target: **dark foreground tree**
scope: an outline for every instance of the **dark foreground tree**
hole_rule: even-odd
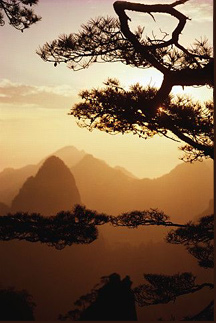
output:
[[[198,260],[198,264],[204,268],[213,268],[214,264],[214,216],[212,215],[201,217],[197,223],[189,222],[185,224],[180,224],[170,221],[169,216],[158,210],[153,209],[144,211],[134,211],[121,214],[117,216],[111,216],[86,209],[84,206],[76,205],[73,211],[64,211],[60,212],[55,216],[45,217],[39,214],[18,213],[14,214],[8,214],[4,216],[0,216],[0,241],[21,240],[25,240],[31,242],[41,242],[60,250],[73,244],[87,244],[91,243],[98,238],[98,227],[108,223],[115,227],[125,227],[133,229],[142,226],[152,226],[175,227],[166,235],[166,242],[173,244],[180,244],[185,246],[186,250]]]
[[[133,321],[137,320],[135,304],[142,307],[151,305],[166,304],[170,302],[174,302],[179,296],[192,294],[206,288],[210,289],[214,288],[212,283],[195,284],[196,277],[188,272],[183,272],[185,273],[170,275],[146,274],[144,276],[146,283],[131,289],[132,282],[128,276],[121,280],[119,275],[115,273],[111,274],[110,276],[102,277],[100,284],[96,285],[89,293],[80,297],[74,304],[77,307],[64,315],[59,315],[59,319],[63,321],[67,320],[80,321],[107,321],[105,320],[114,321]],[[213,302],[211,301],[207,306],[194,316],[188,317],[182,317],[182,320],[202,320],[212,320],[213,316]]]
[[[174,86],[213,86],[213,69],[214,61],[212,55],[212,49],[205,38],[195,42],[189,49],[179,43],[179,37],[183,30],[188,18],[175,8],[180,5],[190,0],[180,0],[170,4],[147,5],[122,1],[115,1],[114,7],[119,19],[104,17],[93,19],[83,26],[80,32],[62,36],[50,43],[46,43],[43,47],[38,50],[38,54],[46,61],[53,62],[55,66],[60,63],[65,62],[73,71],[89,67],[93,62],[119,62],[139,68],[146,68],[153,67],[163,74],[163,81],[159,89],[151,87],[144,88],[138,84],[131,86],[129,90],[122,88],[118,80],[108,80],[103,89],[94,89],[80,93],[83,102],[74,105],[70,113],[78,119],[78,124],[91,130],[95,128],[112,134],[121,133],[132,133],[146,139],[157,134],[171,138],[186,143],[181,148],[185,154],[183,159],[187,161],[200,160],[204,157],[213,157],[213,102],[199,103],[193,102],[186,97],[174,97],[171,92]],[[151,38],[144,35],[144,28],[139,26],[135,32],[131,31],[128,23],[130,19],[125,12],[126,10],[150,14],[154,18],[153,13],[167,14],[178,19],[178,23],[169,40],[166,32],[161,31],[161,38],[153,34]]]
[[[65,315],[59,315],[59,319],[63,321],[66,320],[93,321],[136,321],[137,319],[136,311],[135,306],[135,299],[131,287],[132,283],[128,275],[122,281],[120,277],[116,272],[112,274],[101,278],[101,282],[87,294],[80,297],[74,304],[80,308],[78,308],[69,312]]]
[[[55,248],[60,250],[67,246],[74,244],[87,244],[93,242],[98,237],[98,231],[96,226],[109,222],[109,217],[102,214],[97,214],[97,212],[88,210],[84,207],[80,206],[76,206],[73,212],[60,212],[55,216],[45,217],[35,213],[35,214],[22,213],[10,214],[0,217],[0,240],[4,241],[8,241],[16,239],[21,240],[25,240],[31,242],[38,242],[45,243],[50,246],[54,246]]]
[[[45,44],[37,53],[45,60],[53,62],[55,66],[59,63],[64,62],[74,70],[87,67],[92,63],[97,61],[120,62],[136,67],[143,68],[153,67],[163,74],[163,81],[159,90],[151,87],[144,88],[137,84],[133,86],[128,90],[123,89],[117,80],[107,80],[105,89],[84,91],[80,95],[83,101],[73,107],[71,114],[78,118],[80,125],[86,127],[90,130],[96,128],[109,133],[133,133],[145,138],[158,134],[177,140],[186,142],[182,149],[185,153],[185,160],[191,161],[205,157],[213,157],[213,103],[209,102],[204,104],[192,102],[185,97],[180,98],[174,97],[171,92],[174,86],[213,86],[213,63],[212,50],[205,39],[198,41],[190,48],[186,48],[179,43],[179,36],[182,32],[188,18],[175,8],[189,0],[180,0],[170,4],[146,5],[124,1],[118,1],[114,3],[114,8],[120,20],[102,17],[90,21],[78,34],[64,35],[54,42]],[[167,217],[156,212],[150,213],[137,211],[130,213],[124,214],[116,218],[106,216],[97,222],[91,214],[87,221],[81,216],[82,222],[74,213],[71,218],[70,213],[57,216],[56,224],[54,219],[46,226],[42,225],[42,231],[36,229],[40,224],[41,218],[36,215],[36,221],[32,223],[25,229],[25,221],[29,223],[28,215],[18,231],[14,229],[13,224],[15,220],[13,216],[2,221],[13,220],[2,232],[2,240],[19,239],[25,239],[29,241],[42,241],[60,248],[72,243],[85,243],[88,235],[87,243],[93,241],[98,236],[94,226],[109,222],[116,226],[126,226],[133,228],[139,225],[157,225],[172,226]],[[190,273],[183,273],[169,276],[150,274],[145,275],[147,283],[136,288],[134,292],[140,305],[151,305],[169,302],[175,300],[178,296],[196,292],[205,287],[214,288],[210,282],[199,285],[195,284],[195,277]],[[167,241],[171,243],[184,244],[189,252],[198,259],[200,266],[211,269],[213,265],[213,215],[200,220],[198,224],[189,223],[185,225],[173,224],[179,228],[168,235]],[[129,19],[124,10],[148,13],[154,18],[153,13],[169,14],[178,20],[178,24],[170,39],[166,39],[168,35],[162,31],[162,38],[143,36],[143,28],[139,26],[136,32],[131,31],[128,24]],[[213,320],[213,302],[189,320],[208,319]],[[87,236],[83,235],[83,225],[88,227]],[[59,229],[53,231],[53,224]],[[67,226],[68,219],[72,225]],[[60,229],[63,222],[63,231]]]
[[[184,245],[189,253],[195,257],[198,261],[199,266],[206,268],[214,268],[214,216],[210,215],[206,216],[200,218],[198,223],[194,223],[190,222],[187,226],[176,229],[169,232],[166,238],[166,240],[168,243]]]
[[[5,16],[8,20],[10,25],[12,25],[14,28],[23,32],[25,30],[24,29],[28,28],[33,24],[41,20],[41,17],[37,16],[34,12],[30,7],[37,4],[39,0],[0,0],[0,26],[4,26],[5,22]]]
[[[144,274],[145,283],[131,289],[132,282],[127,275],[121,282],[119,275],[115,274],[106,277],[102,277],[101,283],[91,290],[91,292],[80,297],[74,304],[76,308],[69,311],[64,315],[60,315],[59,319],[63,321],[68,320],[76,320],[80,321],[85,320],[121,320],[128,321],[136,319],[136,315],[134,302],[140,307],[164,304],[171,302],[175,302],[177,298],[186,295],[191,295],[205,289],[212,290],[214,286],[213,282],[196,283],[196,278],[191,272],[185,272],[172,275],[154,274]],[[214,228],[214,221],[213,216],[202,217],[196,224],[191,222],[185,225],[179,225],[168,222],[165,215],[162,220],[160,212],[157,215],[157,221],[143,216],[145,212],[133,212],[109,219],[116,226],[126,226],[130,228],[135,228],[140,225],[152,225],[179,226],[179,228],[175,229],[168,233],[166,240],[169,243],[184,245],[191,255],[195,257],[198,261],[199,266],[206,268],[213,268],[213,262],[214,252],[213,248]],[[197,308],[197,312],[185,317],[185,313],[182,313],[182,321],[214,321],[214,301],[212,300],[201,309]],[[120,290],[124,294],[124,298],[121,294]],[[163,320],[161,317],[157,320]],[[114,312],[117,313],[115,317]]]
[[[3,321],[33,321],[34,319],[34,310],[35,304],[32,300],[32,297],[26,290],[18,291],[13,288],[8,288],[6,289],[0,289],[0,320]]]
[[[130,228],[135,228],[141,225],[147,226],[151,225],[171,227],[187,228],[189,224],[182,224],[174,223],[169,220],[169,216],[158,210],[135,211],[122,214],[118,216],[111,216],[86,209],[84,206],[76,205],[73,211],[64,211],[60,212],[55,216],[46,217],[39,214],[31,214],[18,212],[14,214],[8,214],[4,216],[0,216],[0,240],[5,241],[16,240],[25,240],[31,242],[38,242],[45,243],[60,250],[67,246],[74,244],[87,244],[92,242],[98,238],[98,226],[108,223],[116,227],[123,226]]]
[[[157,210],[128,212],[115,217],[88,210],[84,207],[80,206],[76,206],[73,212],[61,212],[55,216],[49,217],[44,217],[38,214],[16,213],[15,215],[10,214],[0,217],[0,240],[7,241],[15,239],[24,240],[31,242],[41,242],[60,250],[67,246],[74,244],[92,243],[98,236],[98,226],[109,223],[117,228],[121,226],[127,227],[132,229],[141,226],[154,226],[177,227],[169,232],[165,240],[169,243],[184,245],[189,253],[197,259],[200,267],[207,268],[213,268],[214,252],[213,244],[214,232],[214,219],[213,215],[200,218],[197,223],[190,222],[184,225],[171,222],[168,216]],[[144,279],[148,282],[131,290],[128,278],[121,281],[119,277],[110,283],[110,279],[102,281],[109,284],[107,288],[95,288],[89,293],[83,296],[75,303],[79,308],[73,310],[64,315],[59,316],[61,320],[108,320],[135,320],[134,301],[140,306],[145,306],[161,304],[165,304],[174,301],[180,296],[194,293],[207,288],[211,289],[215,286],[210,282],[206,282],[201,284],[195,284],[195,276],[190,273],[183,273],[168,276],[159,274],[145,274]],[[213,320],[213,302],[210,302],[201,312],[182,320]],[[118,302],[114,300],[117,295]],[[122,310],[126,307],[127,311]]]

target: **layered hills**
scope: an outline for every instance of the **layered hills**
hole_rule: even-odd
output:
[[[97,159],[90,155],[86,155],[78,164],[70,169],[74,175],[84,204],[93,209],[110,214],[118,214],[124,212],[131,211],[135,209],[140,210],[152,208],[158,208],[173,217],[171,218],[183,222],[187,221],[205,209],[209,203],[209,201],[213,196],[213,175],[206,163],[184,164],[179,165],[168,174],[156,179],[139,179],[128,176],[121,170],[109,167],[105,162]]]
[[[77,163],[84,157],[85,153],[84,151],[81,151],[72,146],[68,146],[58,150],[52,154],[47,156],[41,161],[35,165],[28,165],[19,169],[7,168],[0,172],[0,202],[10,205],[14,197],[18,194],[19,190],[29,176],[35,176],[35,175],[41,166],[42,166],[46,159],[53,155],[60,158],[69,168],[73,166]]]
[[[88,245],[71,245],[60,252],[44,244],[37,243],[31,244],[25,241],[9,241],[0,243],[0,250],[3,261],[1,269],[2,280],[7,287],[12,283],[26,289],[31,293],[36,304],[36,320],[56,320],[59,313],[66,313],[71,307],[74,301],[88,292],[99,281],[101,276],[105,276],[115,272],[122,276],[129,275],[134,283],[133,287],[143,284],[143,274],[174,274],[184,272],[192,272],[197,278],[200,283],[212,280],[212,272],[199,267],[196,259],[189,254],[182,245],[171,245],[163,242],[167,228],[159,227],[141,227],[134,229],[114,227],[107,224],[99,228],[99,239]],[[58,157],[48,157],[37,165],[30,166],[17,170],[8,169],[0,173],[0,191],[4,192],[4,184],[11,189],[16,185],[16,199],[11,195],[8,201],[12,201],[12,209],[24,206],[28,211],[46,213],[47,209],[33,209],[39,206],[53,204],[65,194],[69,194],[64,203],[70,210],[76,187],[79,192],[77,196],[89,208],[108,213],[115,214],[133,209],[160,208],[174,220],[181,222],[192,220],[193,216],[208,212],[213,205],[208,202],[213,196],[213,174],[211,164],[204,162],[191,165],[182,163],[168,174],[156,179],[138,179],[121,168],[112,168],[103,161],[85,153],[70,157],[69,149],[73,156],[77,151],[68,147],[60,150]],[[175,313],[171,303],[157,307],[144,307],[138,309],[139,320],[155,321],[160,317],[164,317],[164,313],[174,313],[177,319],[182,316],[182,309],[195,313],[198,307],[209,303],[212,296],[208,289],[196,299],[188,298],[182,306],[178,305]],[[7,212],[7,204],[0,194],[0,211]],[[67,162],[63,159],[67,156]],[[4,174],[4,182],[1,179]]]
[[[18,194],[19,190],[28,177],[33,176],[35,175],[39,167],[40,166],[34,165],[28,165],[19,169],[7,168],[0,172],[0,201],[8,205],[10,205],[12,201],[13,198]]]
[[[77,196],[76,203],[79,203],[80,199],[88,208],[114,215],[133,210],[135,209],[140,210],[152,208],[157,208],[170,215],[173,221],[185,222],[190,220],[208,207],[209,200],[213,198],[213,174],[212,167],[209,162],[189,164],[183,163],[174,168],[170,173],[155,179],[139,179],[134,176],[121,167],[111,167],[103,161],[73,147],[66,147],[52,154],[56,156],[55,163],[53,157],[49,157],[37,165],[30,165],[18,170],[11,169],[7,169],[0,173],[0,202],[4,203],[8,205],[13,201],[12,206],[12,210],[17,210],[18,205],[25,205],[25,211],[39,211],[37,204],[44,204],[43,212],[45,212],[47,203],[57,203],[56,197],[61,196],[69,192],[74,185],[74,177],[77,187],[74,192],[78,190],[80,194],[76,193],[72,196]],[[64,167],[69,167],[62,178],[61,185],[58,181],[58,177],[61,171],[57,171],[58,165],[65,163]],[[43,199],[41,196],[41,183],[43,183]],[[35,204],[34,208],[30,207],[33,200]],[[51,160],[57,165],[52,165]],[[66,207],[70,206],[67,201]],[[56,208],[51,211],[54,212]]]

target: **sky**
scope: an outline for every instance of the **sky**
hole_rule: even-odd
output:
[[[77,32],[89,19],[99,16],[116,16],[112,5],[114,0],[40,0],[34,11],[43,19],[22,33],[16,30],[7,24],[0,28],[0,35],[2,46],[0,56],[1,65],[0,86],[0,171],[8,167],[18,168],[30,164],[38,163],[44,157],[65,146],[71,145],[104,160],[111,166],[121,165],[140,178],[155,178],[171,171],[178,164],[183,162],[179,159],[183,154],[178,148],[180,144],[170,140],[156,136],[152,139],[144,140],[132,135],[120,135],[112,136],[97,130],[92,132],[78,127],[74,118],[68,114],[74,103],[79,102],[78,94],[81,90],[96,87],[101,87],[108,77],[118,78],[126,88],[131,84],[139,82],[144,85],[160,86],[162,79],[162,75],[154,69],[143,70],[129,67],[119,63],[94,64],[85,70],[74,72],[69,69],[63,64],[55,68],[52,63],[46,63],[36,54],[36,50],[46,42],[54,40],[63,33]],[[182,45],[188,45],[201,37],[207,37],[212,44],[212,14],[213,0],[191,0],[177,8],[190,18],[180,38]],[[156,23],[152,23],[150,16],[129,13],[132,19],[132,27],[141,24],[145,25],[146,32],[150,32],[153,27],[156,32],[160,29],[171,33],[177,22],[167,15],[157,15]],[[187,87],[183,90],[193,98],[200,100],[207,100],[212,97],[212,91],[204,87],[196,89]],[[181,87],[175,87],[172,93],[183,93]],[[159,1],[148,0],[139,2],[149,4],[158,3]],[[172,3],[161,0],[160,3]]]

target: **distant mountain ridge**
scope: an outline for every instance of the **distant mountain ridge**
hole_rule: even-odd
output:
[[[127,170],[123,167],[119,166],[115,166],[114,169],[119,170],[119,171],[124,173],[125,175],[135,179],[136,178],[137,179],[139,178]]]
[[[81,204],[81,198],[73,176],[69,169],[60,158],[51,155],[43,164],[39,169],[36,175],[28,178],[23,185],[16,197],[12,200],[11,212],[15,213],[19,211],[33,213],[35,212],[44,215],[54,215],[63,210],[65,211],[72,210],[75,204]]]
[[[163,211],[172,217],[172,219],[181,222],[187,221],[203,211],[213,197],[213,172],[211,167],[209,167],[208,162],[189,164],[182,163],[175,168],[169,173],[155,179],[139,179],[120,167],[110,167],[107,163],[73,147],[69,146],[61,149],[52,154],[65,161],[75,179],[82,201],[88,208],[115,215],[136,209],[140,210],[152,208],[157,208]],[[41,164],[36,165],[30,165],[18,170],[5,170],[0,173],[0,202],[7,204],[12,200],[28,177],[36,174]]]
[[[38,165],[28,165],[19,169],[7,168],[3,170],[0,174],[0,202],[3,202],[9,205],[11,204],[12,200],[16,195],[18,192],[20,188],[28,177],[33,176],[35,175],[39,167]]]
[[[83,150],[78,150],[76,147],[72,146],[66,146],[62,148],[49,155],[42,160],[39,164],[41,164],[48,158],[52,156],[55,156],[61,159],[66,165],[69,168],[75,165],[80,161],[82,160],[82,159],[86,154],[87,153]]]
[[[18,194],[19,190],[29,176],[34,176],[45,161],[45,160],[51,156],[56,156],[63,160],[65,164],[69,167],[71,167],[80,161],[84,157],[85,153],[84,151],[81,151],[72,146],[67,146],[51,154],[46,157],[36,165],[28,165],[19,169],[7,168],[0,172],[0,202],[10,205],[14,197]]]
[[[176,220],[187,221],[205,209],[213,195],[213,174],[209,168],[203,163],[187,164],[183,163],[172,170],[171,172],[156,179],[138,179],[127,176],[118,170],[110,167],[104,162],[95,158],[91,155],[86,155],[78,164],[71,168],[72,173],[73,173],[82,198],[83,203],[89,208],[110,214],[117,214],[128,211],[155,208],[162,210]]]
[[[20,188],[24,183],[29,176],[34,176],[45,161],[45,160],[51,156],[55,156],[60,158],[70,168],[72,167],[81,161],[87,153],[83,150],[79,150],[72,146],[67,146],[58,150],[41,160],[38,164],[34,165],[29,165],[22,167],[18,169],[11,168],[7,168],[0,172],[0,201],[10,206],[13,199],[18,193]],[[128,171],[121,166],[121,172],[127,173]],[[132,173],[131,175],[135,177]]]

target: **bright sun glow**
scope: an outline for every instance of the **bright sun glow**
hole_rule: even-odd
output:
[[[165,111],[163,107],[159,107],[158,110],[160,112],[164,112]]]
[[[0,166],[0,171],[9,166],[16,167],[24,166],[29,163],[36,163],[46,155],[66,145],[74,145],[79,149],[83,149],[99,158],[104,159],[112,165],[119,165],[123,166],[139,177],[156,177],[168,172],[180,162],[179,158],[181,154],[178,149],[178,144],[170,140],[154,137],[153,139],[144,141],[132,135],[118,136],[110,136],[98,131],[90,133],[86,130],[78,128],[74,119],[67,114],[74,103],[79,101],[78,93],[83,89],[101,88],[108,77],[119,79],[122,87],[128,90],[131,85],[138,83],[144,87],[148,86],[160,88],[164,76],[153,68],[145,69],[133,68],[127,65],[115,63],[94,64],[88,69],[74,73],[63,64],[56,68],[51,64],[45,63],[35,53],[38,46],[54,39],[61,33],[77,32],[82,24],[91,18],[106,14],[114,17],[113,0],[100,1],[96,0],[82,1],[88,6],[88,10],[83,10],[78,0],[64,1],[44,1],[40,0],[36,11],[42,16],[42,21],[23,33],[19,33],[7,24],[0,28],[0,34],[3,45],[1,51],[2,57],[1,72],[1,78],[9,80],[5,83],[0,84],[0,110],[1,114],[0,123],[0,149],[1,153]],[[205,9],[206,5],[204,0],[190,0],[196,2],[200,5],[189,7],[188,14],[194,19],[188,22],[189,26],[184,35],[181,35],[181,40],[190,44],[197,37],[204,35],[211,40],[212,20],[211,5],[208,13]],[[187,87],[174,87],[172,91],[174,95],[187,93],[194,99],[208,101],[213,96],[212,91],[204,87],[198,89]],[[145,24],[147,17],[131,15],[136,26]],[[167,17],[154,28],[167,26]],[[154,3],[154,0],[146,0],[147,3]],[[161,106],[158,111],[165,112]],[[202,9],[199,2],[203,2]],[[160,163],[157,161],[160,154]]]

